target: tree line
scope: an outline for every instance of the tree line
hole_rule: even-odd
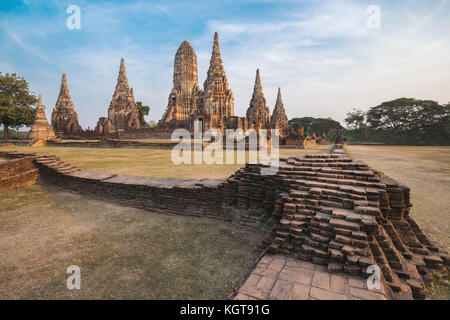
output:
[[[442,105],[430,100],[419,100],[411,98],[402,98],[385,102],[371,108],[366,112],[357,108],[347,113],[345,119],[346,129],[338,122],[330,118],[314,118],[310,117],[296,118],[289,120],[289,128],[295,128],[304,127],[306,137],[315,135],[319,138],[325,138],[331,142],[335,142],[337,131],[342,130],[344,141],[354,143],[375,143],[393,145],[450,145],[450,104]]]
[[[395,100],[384,102],[377,106],[370,108],[367,112],[357,109],[355,109],[347,114],[345,121],[348,127],[344,135],[346,140],[352,142],[375,142],[394,145],[450,145],[450,124],[449,120],[450,110],[450,104],[440,105],[437,102],[429,100],[419,100],[411,98],[401,98]]]

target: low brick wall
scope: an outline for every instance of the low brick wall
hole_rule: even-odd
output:
[[[241,181],[240,179],[247,179],[246,175],[230,177],[227,181],[209,179],[189,180],[161,178],[123,177],[110,174],[97,173],[80,170],[72,173],[63,173],[45,163],[40,163],[41,159],[37,159],[37,164],[41,173],[38,182],[42,184],[49,185],[68,191],[94,196],[99,198],[112,200],[128,206],[143,208],[153,212],[213,218],[233,222],[243,226],[266,229],[263,225],[272,225],[271,215],[275,198],[275,190],[272,186],[249,181]]]
[[[110,148],[154,148],[167,149],[171,149],[178,143],[166,142],[145,142],[125,140],[111,140],[107,139],[107,140],[78,141],[77,140],[67,141],[47,141],[47,146],[70,147],[79,147]]]
[[[38,176],[38,169],[35,165],[32,158],[19,158],[21,159],[16,159],[4,161],[0,161],[0,190],[7,189],[11,189],[17,187],[25,186],[34,184]]]

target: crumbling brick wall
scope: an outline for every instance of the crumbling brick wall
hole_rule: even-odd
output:
[[[0,190],[5,189],[11,189],[17,187],[25,186],[34,184],[38,176],[38,170],[34,163],[32,158],[21,158],[5,161],[0,161]]]

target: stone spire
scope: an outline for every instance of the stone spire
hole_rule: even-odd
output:
[[[43,96],[39,95],[38,105],[36,109],[36,113],[35,118],[30,130],[29,135],[29,139],[37,140],[35,139],[43,140],[47,140],[56,138],[55,134],[52,128],[49,124],[46,117],[44,106],[42,102],[42,97]]]
[[[275,129],[287,129],[288,127],[288,119],[286,115],[282,99],[281,93],[281,89],[279,87],[278,89],[278,93],[276,102],[274,110],[271,119],[271,127]]]
[[[194,50],[188,41],[184,40],[176,52],[174,64],[173,87],[169,96],[167,108],[161,120],[161,123],[173,122],[184,121],[182,122],[188,121],[191,111],[191,103],[193,95],[199,90],[198,79],[198,75],[197,58]]]
[[[213,49],[212,54],[210,61],[210,66],[208,72],[208,77],[209,77],[211,73],[217,70],[220,70],[224,72],[223,62],[221,58],[220,45],[219,46],[218,34],[219,33],[215,32],[214,37]]]
[[[58,136],[75,133],[81,131],[81,126],[79,125],[79,121],[78,116],[76,112],[68,89],[67,82],[66,74],[63,74],[62,76],[60,92],[55,106],[52,113],[51,123],[54,130]]]
[[[134,97],[132,88],[130,88],[126,74],[124,59],[121,58],[119,73],[113,96],[108,111],[108,119],[110,122],[110,130],[122,132],[128,130],[134,130],[140,128],[137,109],[135,105]]]
[[[201,114],[205,129],[212,128],[219,128],[221,125],[225,126],[227,121],[234,116],[234,97],[232,91],[228,88],[228,83],[224,69],[220,51],[219,41],[217,31],[214,36],[214,43],[208,71],[203,90],[198,92],[194,98],[191,108],[191,122]]]
[[[249,125],[253,125],[255,127],[259,127],[266,130],[269,126],[270,120],[270,111],[267,107],[265,98],[263,93],[262,88],[260,77],[259,69],[257,69],[256,74],[254,89],[251,101],[250,100],[250,105],[247,111],[247,117]]]
[[[71,104],[66,106],[69,107],[74,108],[71,99],[67,84],[67,80],[65,72],[62,76],[61,85],[59,96],[59,97],[63,97],[67,98],[70,102],[70,103]]]
[[[258,96],[260,96],[264,97],[262,90],[262,87],[260,78],[260,74],[259,69],[257,69],[256,74],[254,89],[253,93],[252,98],[254,98]]]

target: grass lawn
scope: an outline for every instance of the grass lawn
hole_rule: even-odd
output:
[[[428,234],[448,250],[450,246],[450,198],[449,194],[450,188],[450,147],[419,147],[397,146],[353,146],[347,145],[346,149],[353,158],[362,160],[372,167],[382,171],[388,175],[411,188],[411,201],[413,205],[411,215]]]
[[[256,236],[248,234],[224,222],[188,217],[163,215],[127,207],[74,194],[35,186],[0,192],[0,299],[220,299],[224,298],[244,275],[256,257],[252,250],[258,240]],[[78,265],[81,269],[81,290],[68,290],[66,286],[67,277],[66,270],[69,265]]]
[[[87,148],[65,147],[42,147],[12,146],[10,147],[0,147],[0,150],[7,150],[11,151],[45,153],[55,155],[66,162],[86,170],[110,173],[125,176],[138,176],[155,177],[178,178],[201,178],[224,179],[228,177],[240,168],[244,166],[243,164],[222,165],[218,164],[212,165],[186,165],[188,164],[175,165],[171,160],[171,150],[167,149],[139,148]],[[331,147],[320,145],[310,149],[280,149],[280,157],[286,157],[311,153],[328,153]],[[248,152],[246,152],[246,159],[248,159]]]

